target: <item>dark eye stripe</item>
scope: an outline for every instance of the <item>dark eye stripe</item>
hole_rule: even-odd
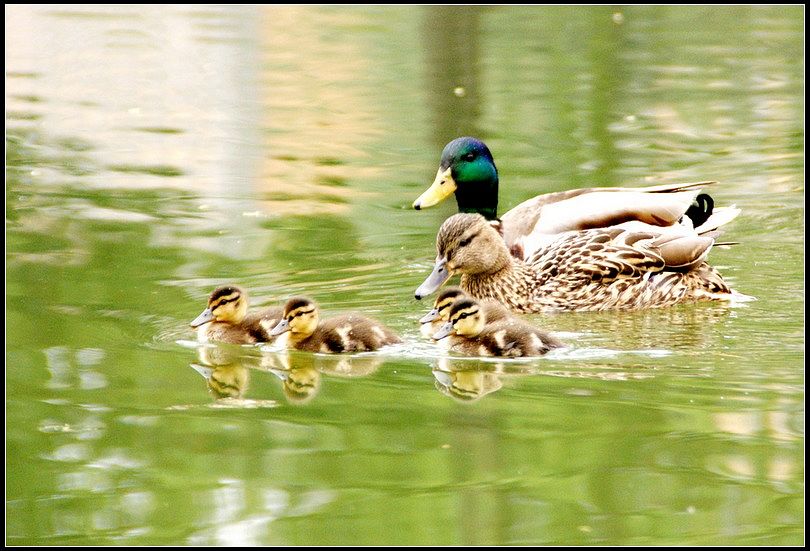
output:
[[[302,315],[314,312],[315,310],[313,307],[312,309],[304,310],[300,310],[288,315],[288,319],[291,319],[299,316]]]
[[[479,234],[476,233],[465,238],[460,241],[458,246],[459,248],[464,247],[470,244],[475,237]]]
[[[221,299],[215,306],[212,306],[212,310],[218,308],[223,305],[229,303],[239,300],[240,296],[238,294],[237,296],[230,298]]]
[[[478,310],[474,310],[476,311],[471,311],[458,314],[455,318],[453,322],[458,321],[464,319],[471,315],[478,313]]]

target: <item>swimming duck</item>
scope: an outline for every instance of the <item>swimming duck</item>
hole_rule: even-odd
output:
[[[450,286],[443,289],[436,297],[433,308],[424,316],[419,320],[421,325],[420,332],[426,337],[431,337],[448,321],[450,309],[456,301],[466,298],[468,297],[461,288],[456,286]],[[486,299],[480,302],[486,323],[491,323],[508,319],[511,315],[508,309],[500,303],[494,300]]]
[[[232,285],[225,285],[214,290],[209,297],[206,309],[190,323],[191,327],[197,328],[198,342],[204,342],[215,341],[236,344],[248,344],[260,342],[270,342],[275,338],[270,335],[270,331],[282,317],[282,309],[278,307],[267,308],[248,314],[248,296],[245,290],[240,287]]]
[[[638,188],[609,187],[576,189],[539,195],[518,205],[497,219],[498,190],[498,173],[491,152],[482,141],[471,137],[461,137],[448,143],[442,153],[439,169],[432,185],[412,205],[418,210],[435,205],[454,193],[461,213],[480,213],[499,230],[511,253],[518,258],[526,259],[555,239],[558,234],[567,231],[610,227],[620,225],[628,229],[660,233],[665,229],[686,226],[701,233],[713,230],[735,218],[741,211],[733,206],[715,208],[713,198],[700,190],[717,182],[708,181],[680,184],[669,184]]]
[[[285,304],[281,321],[270,332],[270,336],[276,336],[289,332],[287,347],[305,351],[331,353],[351,352],[375,350],[382,346],[402,342],[391,330],[375,321],[355,313],[348,314],[327,320],[319,321],[318,307],[313,300],[305,297],[293,297]]]
[[[461,288],[471,296],[480,299],[491,298],[499,301],[515,312],[568,311],[598,311],[608,309],[633,309],[669,306],[680,302],[704,300],[732,300],[737,297],[748,298],[730,289],[716,270],[704,261],[714,243],[714,234],[698,235],[694,232],[656,235],[644,232],[635,232],[617,227],[566,232],[525,262],[511,256],[498,232],[480,214],[455,214],[443,223],[437,236],[437,259],[432,273],[415,292],[417,300],[435,291],[453,274],[461,274]]]
[[[480,303],[473,299],[465,298],[455,302],[449,313],[449,319],[441,329],[434,335],[434,339],[450,338],[449,350],[463,353],[468,355],[510,357],[536,356],[544,354],[554,348],[562,347],[562,343],[548,334],[524,322],[514,319],[492,323],[486,323],[483,309]]]

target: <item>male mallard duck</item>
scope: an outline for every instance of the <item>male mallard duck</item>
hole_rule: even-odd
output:
[[[461,288],[456,286],[451,286],[445,288],[438,294],[433,307],[428,313],[419,320],[421,325],[421,333],[427,337],[431,337],[448,321],[450,309],[456,301],[466,298],[468,297]],[[486,323],[492,323],[505,320],[511,317],[509,310],[500,303],[494,300],[482,300],[481,305]]]
[[[304,297],[294,297],[285,304],[281,321],[271,330],[270,335],[276,336],[289,332],[287,343],[288,348],[315,352],[336,353],[375,350],[384,345],[400,343],[401,341],[392,331],[374,320],[352,313],[319,322],[318,308],[314,300]]]
[[[231,285],[219,287],[213,291],[209,297],[206,309],[190,323],[191,327],[198,328],[197,335],[200,342],[214,341],[237,344],[248,344],[260,342],[270,342],[274,339],[269,333],[282,317],[282,309],[278,307],[270,307],[247,315],[248,297],[246,291],[239,287]]]
[[[434,335],[434,339],[450,338],[449,350],[471,355],[509,357],[538,356],[563,345],[560,341],[524,322],[514,319],[492,323],[486,323],[483,309],[478,301],[471,299],[460,299],[450,308],[449,319],[443,327]]]
[[[482,141],[469,137],[462,137],[452,141],[444,148],[435,181],[412,205],[417,210],[433,206],[454,192],[460,213],[479,213],[498,227],[511,253],[518,258],[526,259],[565,231],[603,228],[620,225],[636,231],[651,230],[655,233],[661,233],[663,228],[691,227],[700,234],[715,229],[736,217],[741,211],[734,207],[714,207],[713,198],[699,191],[704,187],[716,183],[711,181],[637,188],[607,187],[603,188],[586,188],[543,194],[523,202],[506,213],[497,222],[498,174],[491,152]]]
[[[704,261],[714,243],[713,236],[690,233],[657,235],[616,228],[608,228],[566,232],[525,262],[511,256],[497,231],[480,214],[456,214],[447,219],[440,228],[437,238],[437,259],[432,273],[415,292],[417,300],[435,291],[453,274],[461,273],[461,288],[476,299],[493,298],[517,313],[563,310],[594,311],[609,309],[632,309],[669,306],[681,302],[703,300],[730,300],[744,296],[731,290],[716,270]]]

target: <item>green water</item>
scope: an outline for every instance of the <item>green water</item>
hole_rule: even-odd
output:
[[[6,8],[6,544],[575,544],[803,544],[804,536],[804,9],[800,7],[455,8],[451,7],[25,7]],[[723,238],[741,244],[712,252],[709,259],[735,288],[760,300],[733,308],[704,303],[648,312],[528,316],[571,346],[527,363],[448,359],[420,336],[416,321],[429,307],[411,296],[433,265],[435,229],[456,209],[452,201],[418,213],[408,207],[433,179],[443,144],[460,135],[479,135],[492,148],[501,174],[500,212],[537,193],[590,185],[641,185],[713,179],[715,201],[743,208]],[[247,287],[254,305],[276,304],[296,293],[313,295],[327,313],[359,309],[401,332],[406,343],[383,353],[340,359],[246,347],[197,349],[188,323],[203,309],[208,292],[226,281]],[[214,372],[235,387],[227,398],[209,380]]]

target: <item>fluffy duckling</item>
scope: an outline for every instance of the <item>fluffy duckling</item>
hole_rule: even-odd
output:
[[[278,307],[267,308],[248,314],[248,296],[245,290],[237,286],[231,285],[225,285],[214,290],[209,297],[206,309],[190,323],[191,327],[197,328],[198,342],[206,342],[213,341],[236,344],[250,344],[260,342],[271,342],[275,338],[270,335],[270,331],[282,317],[282,309]]]
[[[344,315],[327,320],[319,321],[318,307],[313,300],[305,297],[294,297],[285,304],[281,320],[269,334],[274,337],[289,332],[287,347],[306,351],[328,353],[355,352],[375,350],[382,346],[402,342],[390,329],[373,320],[354,313]]]
[[[451,338],[449,349],[469,355],[509,357],[538,356],[546,353],[551,349],[561,347],[562,343],[548,334],[516,319],[487,324],[481,304],[473,299],[461,299],[454,304],[449,313],[449,321],[432,337],[437,340],[447,337]]]
[[[726,301],[751,299],[727,287],[719,272],[704,261],[714,243],[715,231],[700,236],[693,230],[679,234],[656,234],[629,230],[617,227],[566,232],[525,262],[511,256],[502,238],[482,215],[465,213],[451,216],[441,225],[436,243],[438,253],[433,272],[417,290],[415,296],[419,299],[433,292],[455,273],[461,274],[461,288],[470,295],[479,299],[494,298],[516,312],[566,311],[599,311],[609,309],[634,309],[670,306],[682,302],[707,300]]]
[[[420,332],[426,337],[431,338],[449,319],[449,311],[456,301],[467,298],[467,294],[459,287],[451,286],[445,288],[438,294],[433,307],[428,313],[419,320],[421,325]],[[505,320],[511,317],[509,310],[500,303],[494,300],[486,299],[481,301],[484,317],[487,324]]]

